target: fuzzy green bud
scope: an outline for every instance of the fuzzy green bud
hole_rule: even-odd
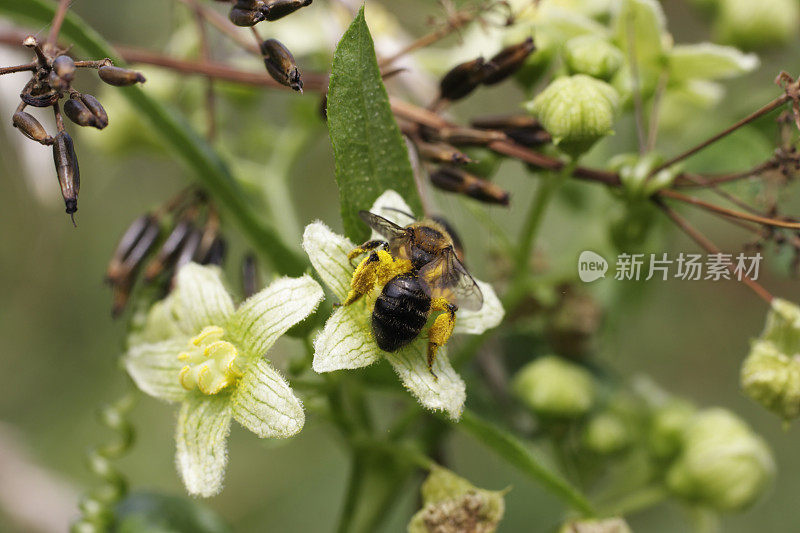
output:
[[[720,40],[747,49],[758,49],[786,44],[797,33],[800,16],[800,9],[796,0],[761,0],[757,2],[750,0],[718,0],[718,11],[715,30]]]
[[[627,448],[631,441],[632,436],[626,423],[621,417],[614,413],[606,412],[593,417],[586,426],[583,437],[584,444],[588,450],[600,455],[609,455],[617,453]]]
[[[615,89],[607,83],[583,74],[577,74],[556,79],[532,101],[526,104],[527,109],[540,120],[545,129],[551,134],[556,145],[567,154],[576,157],[591,148],[593,144],[603,137],[613,134],[613,127],[619,98]]]
[[[558,533],[632,533],[632,531],[623,518],[608,518],[597,520],[585,520],[570,522],[563,525]]]
[[[648,435],[648,443],[651,451],[657,458],[666,459],[674,457],[681,449],[683,442],[683,431],[696,410],[692,404],[683,400],[673,399],[668,401],[663,405],[654,409]]]
[[[595,401],[595,389],[593,379],[590,373],[581,367],[556,356],[545,356],[525,365],[516,375],[512,384],[513,392],[520,401],[539,415],[554,418],[577,418],[588,412]]]
[[[749,506],[763,493],[774,473],[775,466],[772,455],[765,442],[748,427],[746,423],[727,410],[715,408],[701,411],[689,420],[683,432],[683,449],[668,471],[666,477],[666,485],[674,494],[689,501],[716,509],[730,511],[743,509]]]
[[[769,410],[774,412],[787,421],[800,416],[800,307],[788,301],[775,298],[772,303],[761,337],[753,342],[750,353],[742,365],[741,374],[741,384],[744,391],[748,396]]]
[[[585,74],[597,78],[608,80],[614,75],[623,63],[624,57],[621,50],[599,35],[584,35],[568,40],[564,48],[564,57],[567,65],[571,72],[578,74]]]
[[[435,466],[420,488],[424,507],[412,517],[408,527],[408,533],[459,533],[465,531],[472,531],[478,533],[491,533],[495,531],[504,514],[505,509],[504,496],[507,491],[491,491],[477,488],[465,479],[444,468]]]
[[[744,391],[747,395],[767,409],[774,412],[786,420],[797,418],[800,414],[800,353],[789,355],[781,352],[774,343],[767,341],[754,341],[750,353],[742,365],[741,374],[741,384]]]

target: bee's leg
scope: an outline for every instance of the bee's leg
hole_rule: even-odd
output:
[[[432,300],[431,305],[431,312],[442,312],[435,320],[429,331],[429,340],[427,352],[427,364],[429,370],[435,379],[439,379],[432,369],[438,348],[446,344],[451,336],[455,325],[457,307],[449,302],[444,298],[439,297]]]
[[[406,262],[402,263],[394,260],[388,252],[384,250],[373,251],[358,265],[352,277],[350,290],[346,299],[341,305],[349,305],[357,301],[372,290],[376,284],[386,283],[390,279],[410,267],[410,263]]]
[[[388,246],[388,242],[381,240],[370,240],[355,248],[349,252],[348,256],[348,260],[352,263],[353,259],[364,253],[369,252],[377,248],[381,248],[385,250]]]

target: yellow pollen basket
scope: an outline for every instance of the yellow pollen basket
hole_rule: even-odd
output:
[[[229,342],[222,340],[224,333],[223,328],[216,326],[207,326],[199,334],[190,340],[188,349],[178,355],[178,359],[186,364],[179,373],[179,379],[182,386],[189,391],[199,389],[202,393],[211,395],[216,394],[242,376],[242,372],[236,363],[238,352],[237,348]]]

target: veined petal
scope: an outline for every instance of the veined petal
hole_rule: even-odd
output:
[[[463,310],[458,310],[454,332],[455,333],[480,334],[487,330],[495,327],[500,324],[504,316],[504,310],[494,290],[490,284],[479,280],[475,280],[481,290],[484,300],[483,305],[480,310],[475,311]]]
[[[231,410],[230,399],[227,395],[213,396],[190,395],[183,403],[180,410],[176,432],[176,441],[177,445],[176,462],[179,472],[189,493],[206,497],[213,496],[221,490],[227,461],[227,438],[229,434],[232,414]]]
[[[323,297],[322,287],[307,274],[299,278],[283,277],[271,283],[268,287],[246,300],[235,313],[230,322],[231,333],[240,339],[243,348],[253,355],[262,356],[284,332],[304,319],[316,309]]]
[[[283,377],[263,358],[259,358],[248,367],[231,397],[231,402],[234,418],[241,424],[262,438],[283,438],[292,436],[302,429],[305,419],[302,404]]]
[[[348,253],[356,246],[348,239],[335,233],[322,222],[317,221],[310,224],[306,227],[303,238],[303,246],[313,266],[323,281],[340,301],[344,301],[348,293],[354,268],[347,259]]]
[[[410,218],[403,213],[410,215],[415,216],[411,209],[403,199],[400,194],[393,190],[387,190],[380,196],[376,200],[370,210],[373,213],[385,218],[402,227],[414,222],[415,218]],[[371,239],[384,239],[386,238],[373,230]]]
[[[168,401],[180,401],[186,397],[187,391],[181,385],[178,378],[181,369],[185,364],[178,359],[178,354],[183,351],[189,342],[189,338],[180,337],[160,342],[140,344],[133,347],[124,355],[123,362],[128,373],[139,388],[144,392],[154,397]]]
[[[178,274],[175,292],[177,296],[173,307],[173,311],[177,317],[182,330],[189,334],[196,334],[206,326],[223,324],[234,311],[234,305],[220,278],[218,267],[202,266],[192,262],[181,268]]]
[[[327,321],[322,332],[318,334],[314,341],[314,357],[312,365],[313,370],[318,373],[328,372],[345,369],[353,369],[369,366],[380,358],[382,353],[378,347],[371,332],[370,323],[371,314],[364,304],[360,302],[349,306],[337,308]]]
[[[465,384],[450,363],[444,347],[438,349],[436,359],[433,366],[433,371],[438,379],[433,376],[427,367],[427,337],[420,337],[407,346],[395,352],[386,353],[385,357],[389,360],[406,388],[415,395],[422,405],[431,410],[443,410],[447,412],[451,419],[456,420],[460,418],[466,398]]]

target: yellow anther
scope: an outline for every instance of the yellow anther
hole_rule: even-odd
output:
[[[217,326],[210,326],[205,328],[196,336],[190,340],[187,351],[180,353],[177,358],[183,362],[188,363],[180,371],[178,378],[182,386],[188,390],[198,389],[205,394],[216,394],[229,385],[233,384],[243,374],[237,364],[238,350],[232,343],[222,340],[225,331]]]

